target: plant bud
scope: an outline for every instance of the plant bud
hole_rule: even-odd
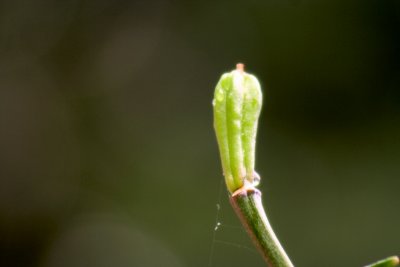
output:
[[[229,73],[223,74],[216,87],[213,101],[214,111],[214,126],[216,133],[226,183],[228,188],[231,193],[242,187],[246,181],[253,184],[258,183],[259,179],[258,174],[254,171],[255,163],[255,149],[258,120],[262,104],[262,96],[260,84],[255,76],[244,72],[243,68],[243,64],[237,64],[237,69]]]

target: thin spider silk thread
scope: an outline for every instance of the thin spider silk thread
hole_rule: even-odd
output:
[[[239,229],[244,232],[246,231],[240,226],[231,225],[227,224],[223,224],[220,220],[221,202],[222,195],[224,183],[224,180],[221,180],[220,185],[216,207],[216,211],[215,222],[213,230],[212,240],[210,248],[210,252],[209,256],[208,267],[212,267],[213,265],[213,258],[215,251],[215,244],[220,244],[229,246],[241,249],[245,249],[245,250],[256,254],[257,252],[254,248],[236,243],[223,240],[217,239],[217,231],[224,228]]]

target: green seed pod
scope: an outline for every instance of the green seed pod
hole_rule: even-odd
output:
[[[214,111],[214,127],[216,132],[226,184],[231,193],[242,187],[246,181],[252,183],[258,182],[259,178],[254,169],[255,165],[255,148],[258,120],[262,104],[262,95],[260,85],[256,77],[243,71],[243,64],[237,64],[237,69],[229,73],[223,74],[216,87],[213,101]]]

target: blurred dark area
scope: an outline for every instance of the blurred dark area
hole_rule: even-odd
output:
[[[273,227],[295,265],[301,267],[362,266],[379,259],[400,253],[400,1],[329,0],[167,1],[85,0],[55,1],[48,0],[24,1],[0,1],[0,267],[158,266],[169,267],[265,266],[231,210],[225,188],[221,187],[222,173],[212,122],[212,99],[214,87],[222,73],[232,70],[237,62],[245,62],[247,71],[256,75],[263,86],[264,102],[258,137],[256,167],[262,178],[263,199]],[[213,239],[216,217],[222,224]]]

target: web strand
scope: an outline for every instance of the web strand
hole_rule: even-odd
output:
[[[214,251],[215,250],[216,238],[216,233],[220,225],[221,225],[219,221],[220,206],[222,193],[223,184],[223,180],[221,179],[218,197],[218,201],[216,205],[216,210],[217,208],[216,214],[215,225],[213,233],[212,241],[210,250],[210,254],[209,258],[208,267],[212,267],[212,263]]]
[[[243,245],[232,242],[219,239],[217,239],[217,231],[218,231],[224,228],[237,229],[245,233],[245,229],[243,227],[234,225],[226,224],[222,223],[220,218],[221,206],[221,200],[223,192],[224,181],[222,180],[221,179],[220,185],[216,207],[216,212],[215,221],[212,238],[212,242],[210,248],[210,252],[209,256],[208,267],[213,267],[213,259],[216,247],[216,244],[222,244],[222,245],[234,247],[240,249],[244,249],[252,253],[257,253],[255,249],[248,246]]]

